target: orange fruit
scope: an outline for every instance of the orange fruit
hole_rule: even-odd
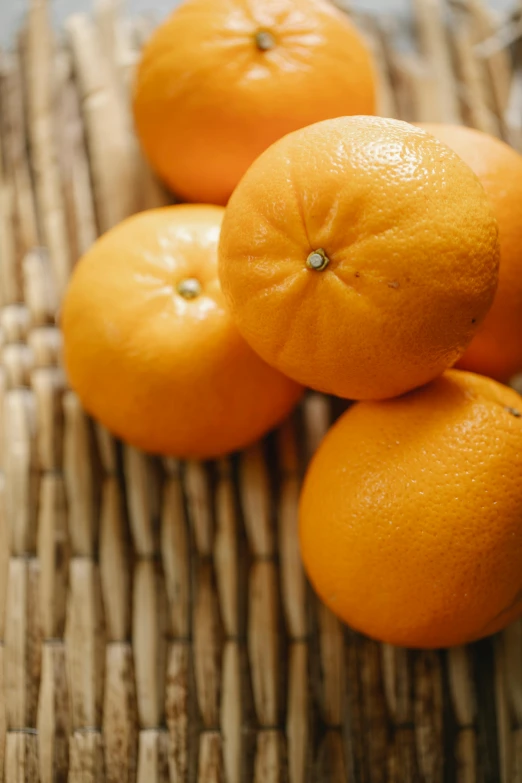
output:
[[[385,398],[400,394],[433,379],[461,356],[491,305],[497,281],[499,253],[496,222],[483,188],[467,165],[454,153],[424,131],[400,121],[366,117],[345,117],[316,124],[284,137],[260,156],[247,172],[229,202],[221,232],[219,271],[223,289],[242,335],[265,360],[299,382],[319,390],[354,399]]]
[[[300,387],[263,362],[247,345],[234,325],[225,304],[217,277],[217,247],[223,212],[221,207],[180,205],[141,213],[129,218],[101,237],[76,265],[63,305],[62,317],[65,363],[70,382],[87,411],[116,435],[146,451],[183,457],[212,458],[247,445],[285,418],[300,396]]]
[[[499,284],[493,304],[481,327],[458,364],[461,368],[485,374],[505,383],[522,370],[522,222],[520,213],[522,201],[522,156],[502,141],[479,131],[459,126],[427,124],[421,126],[456,152],[471,168],[479,178],[490,200],[499,225],[500,257]]]
[[[375,77],[370,55],[360,35],[345,15],[323,0],[185,0],[153,35],[145,48],[137,70],[133,98],[135,125],[145,155],[160,177],[185,200],[225,204],[240,178],[256,157],[274,141],[289,132],[322,119],[351,114],[372,114],[375,110]]]
[[[432,648],[462,644],[497,631],[522,614],[522,399],[516,392],[488,378],[452,369],[428,385],[394,400],[355,403],[333,426],[318,449],[306,476],[300,504],[300,539],[304,564],[314,587],[332,611],[352,627],[376,639],[399,645]]]

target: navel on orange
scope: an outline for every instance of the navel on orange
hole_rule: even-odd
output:
[[[300,538],[305,567],[316,590],[331,610],[354,628],[381,641],[413,647],[440,647],[462,644],[497,631],[522,614],[522,398],[512,390],[486,378],[453,369],[422,388],[393,400],[356,403],[340,418],[322,442],[308,470],[300,502]]]
[[[219,271],[223,289],[242,335],[266,361],[302,384],[349,399],[390,398],[430,381],[461,357],[491,305],[497,282],[499,249],[497,225],[484,189],[467,165],[454,153],[423,130],[400,121],[363,117],[346,117],[318,123],[286,136],[263,153],[246,173],[228,204],[221,234]]]
[[[464,127],[439,124],[422,124],[421,126],[453,150],[466,162],[479,178],[489,198],[499,226],[500,256],[499,284],[493,304],[481,327],[465,353],[458,362],[459,367],[488,375],[506,383],[516,374],[522,371],[522,222],[521,215],[522,193],[522,156],[502,141],[482,132]]]
[[[211,458],[244,447],[281,421],[289,412],[301,394],[300,387],[263,362],[242,339],[225,306],[217,275],[217,247],[223,211],[220,207],[180,205],[136,214],[101,237],[77,264],[64,301],[62,315],[66,369],[70,382],[87,411],[116,435],[146,451],[185,457]]]
[[[185,0],[154,33],[145,48],[136,75],[133,99],[135,125],[144,152],[152,166],[171,188],[185,200],[225,204],[240,178],[256,157],[274,141],[289,132],[322,119],[350,114],[372,114],[375,110],[375,77],[369,53],[363,40],[346,16],[325,0]]]

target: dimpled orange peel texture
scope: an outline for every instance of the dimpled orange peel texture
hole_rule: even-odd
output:
[[[365,399],[393,397],[429,381],[454,363],[464,352],[493,301],[498,277],[498,227],[485,191],[469,167],[453,152],[426,132],[405,122],[369,117],[345,117],[318,123],[282,138],[258,158],[240,182],[226,209],[219,249],[219,272],[222,286],[241,334],[266,361],[302,384],[346,398]]]
[[[522,399],[516,392],[488,378],[452,369],[424,387],[392,400],[355,403],[335,424],[321,444],[309,468],[300,500],[300,541],[305,567],[314,587],[329,608],[352,627],[376,639],[398,645],[432,648],[463,644],[495,632],[522,614]]]

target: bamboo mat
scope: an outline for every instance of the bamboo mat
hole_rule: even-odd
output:
[[[136,210],[164,203],[167,197],[141,160],[129,116],[128,90],[139,48],[151,29],[148,19],[120,19],[111,3],[98,3],[93,14],[70,17],[60,35],[52,37],[45,0],[34,0],[14,48],[0,58],[0,295],[1,299],[0,448],[0,780],[9,781],[252,783],[522,782],[522,624],[470,647],[443,652],[415,652],[378,645],[342,627],[311,593],[301,570],[296,536],[298,491],[305,463],[338,410],[338,403],[311,393],[291,421],[262,444],[216,464],[154,460],[118,443],[85,417],[60,368],[60,335],[56,325],[60,297],[73,263],[98,234]],[[465,122],[522,146],[522,56],[515,39],[522,29],[519,16],[501,28],[478,0],[445,4],[440,0],[413,0],[414,48],[398,45],[404,33],[387,20],[359,19],[380,66],[380,113],[410,120]]]

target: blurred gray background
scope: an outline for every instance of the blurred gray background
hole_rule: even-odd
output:
[[[0,0],[0,45],[7,45],[21,21],[28,0]],[[355,10],[367,11],[398,15],[408,15],[410,0],[351,0],[350,5]],[[155,16],[159,19],[166,15],[180,0],[128,0],[124,4],[129,13],[148,11],[153,11]],[[90,0],[50,0],[54,18],[56,25],[68,15],[75,12],[88,10],[91,4]],[[493,8],[501,12],[506,12],[518,5],[518,0],[488,0],[488,4]]]

